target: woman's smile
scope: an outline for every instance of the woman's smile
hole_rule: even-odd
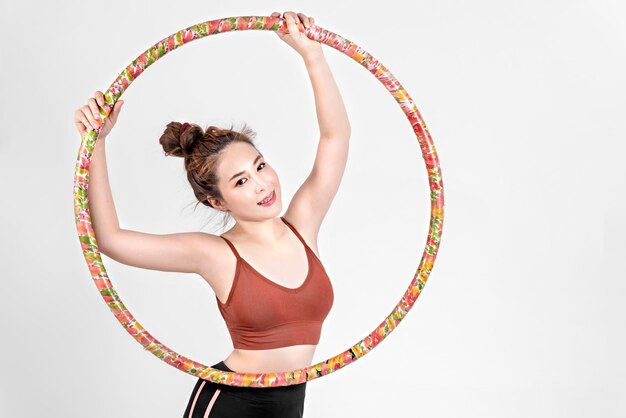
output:
[[[275,191],[272,191],[270,195],[265,199],[257,204],[257,205],[264,206],[264,207],[271,206],[276,200],[276,198]]]

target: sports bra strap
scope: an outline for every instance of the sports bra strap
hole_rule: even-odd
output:
[[[280,218],[294,233],[306,248],[308,248],[308,246],[302,237],[298,232],[285,218],[281,216]]]
[[[219,237],[223,239],[224,239],[231,249],[236,257],[239,258],[241,258],[239,254],[234,246],[229,240],[222,236]]]
[[[285,218],[281,216],[280,219],[290,228],[305,247],[306,249],[310,248],[308,246],[302,237],[298,232]],[[218,236],[221,238],[225,240],[237,258],[241,259],[241,257],[233,244],[226,238],[222,236]]]

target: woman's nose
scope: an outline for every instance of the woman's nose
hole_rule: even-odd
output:
[[[260,179],[255,179],[256,189],[257,192],[260,192],[266,190],[267,187],[266,182]]]

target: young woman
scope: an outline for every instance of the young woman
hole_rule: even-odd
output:
[[[237,223],[221,236],[198,232],[155,235],[120,228],[109,185],[105,154],[106,138],[117,120],[123,101],[118,101],[101,131],[91,159],[89,197],[92,222],[101,252],[121,263],[154,270],[196,273],[206,280],[215,293],[216,301],[233,341],[234,350],[225,360],[211,366],[220,370],[253,373],[287,371],[306,367],[311,364],[323,323],[333,304],[333,288],[319,257],[317,238],[321,224],[338,189],[346,165],[351,128],[341,96],[319,44],[298,31],[296,21],[308,28],[315,20],[301,13],[284,12],[289,33],[276,35],[300,54],[306,66],[314,91],[320,138],[312,171],[296,193],[284,215],[279,217],[282,207],[282,192],[277,174],[252,142],[254,132],[247,128],[237,131],[210,126],[206,130],[195,124],[170,122],[159,140],[166,154],[184,158],[187,176],[198,202],[230,215]],[[306,384],[265,388],[233,387],[197,379],[183,417],[302,417]],[[101,124],[98,106],[103,106],[103,93],[97,92],[75,115],[75,124],[81,136],[89,129],[97,129]]]

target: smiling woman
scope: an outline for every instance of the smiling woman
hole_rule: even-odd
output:
[[[144,348],[170,364],[198,378],[185,415],[207,417],[212,408],[221,416],[302,416],[305,382],[331,373],[355,361],[369,352],[397,327],[416,301],[432,269],[439,245],[443,221],[443,185],[437,157],[431,138],[411,98],[389,71],[367,52],[348,40],[314,25],[312,19],[301,13],[285,12],[282,20],[276,11],[271,17],[249,16],[214,20],[185,29],[159,42],[139,57],[122,73],[105,94],[99,92],[74,114],[76,126],[83,137],[76,170],[74,195],[77,227],[84,254],[97,287],[112,311],[123,326]],[[230,215],[237,223],[221,236],[198,232],[158,235],[120,229],[108,181],[104,150],[107,136],[116,122],[121,108],[120,95],[142,71],[166,53],[187,42],[212,34],[245,29],[274,30],[280,39],[301,54],[313,88],[320,135],[313,168],[294,196],[283,217],[280,181],[277,174],[252,143],[253,131],[246,127],[240,131],[209,126],[206,130],[195,124],[170,122],[160,140],[166,154],[184,158],[188,178],[198,202]],[[392,94],[407,116],[416,135],[426,164],[431,192],[431,220],[426,247],[417,271],[401,300],[380,325],[362,340],[338,355],[313,365],[311,361],[320,337],[321,326],[333,304],[333,289],[319,256],[316,243],[320,226],[337,192],[346,166],[351,130],[344,103],[319,43],[323,42],[345,53],[370,71]],[[233,341],[234,350],[225,360],[209,367],[182,356],[159,342],[138,323],[122,303],[107,276],[98,250],[118,261],[143,268],[199,274],[212,287]],[[243,392],[250,402],[240,402]],[[259,404],[262,410],[247,410]]]
[[[216,248],[207,237],[207,244],[201,248],[213,248],[195,268],[214,290],[219,310],[225,321],[233,342],[233,351],[225,360],[213,366],[221,370],[263,373],[274,370],[303,368],[310,364],[320,337],[323,323],[333,305],[334,295],[332,285],[317,252],[316,239],[307,231],[306,240],[285,217],[279,217],[283,224],[277,225],[274,221],[282,209],[280,181],[276,173],[253,143],[254,132],[246,126],[240,131],[209,126],[205,131],[196,124],[170,122],[159,140],[166,154],[183,157],[187,176],[198,201],[225,214],[233,214],[237,224],[221,236],[231,253],[224,253],[224,248]],[[224,397],[232,392],[256,402],[263,398],[269,402],[294,402],[294,411],[301,411],[304,398],[306,383],[262,391],[227,388],[199,379],[191,395],[185,416],[190,416],[200,401],[202,411],[217,407],[211,403],[220,395],[219,407],[234,413],[240,405]],[[254,268],[246,259],[253,260]]]
[[[197,199],[196,206],[201,203],[212,208],[217,209],[224,215],[223,226],[228,222],[230,210],[224,208],[224,202],[229,200],[233,188],[245,185],[244,174],[248,172],[248,168],[256,165],[262,155],[253,142],[256,133],[245,124],[240,130],[233,130],[233,125],[229,129],[210,126],[205,130],[196,124],[186,122],[182,124],[174,121],[168,124],[159,141],[163,148],[165,155],[183,158],[188,180]],[[228,148],[235,152],[243,148],[240,146],[230,147],[234,144],[245,144],[245,148],[250,149],[246,156],[251,152],[257,157],[253,159],[252,165],[245,164],[246,168],[231,175],[229,170],[222,175],[218,175],[218,168],[225,165],[220,161]],[[219,179],[226,180],[222,182],[224,187],[220,187]]]

